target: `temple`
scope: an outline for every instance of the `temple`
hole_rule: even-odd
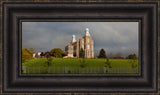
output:
[[[65,51],[69,58],[70,57],[77,57],[78,58],[79,57],[79,53],[81,48],[84,50],[85,54],[85,58],[94,58],[94,41],[91,36],[89,32],[89,30],[87,27],[85,30],[85,35],[83,37],[76,41],[76,36],[74,35],[72,35],[72,41],[65,47]]]

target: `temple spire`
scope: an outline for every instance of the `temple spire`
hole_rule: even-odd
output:
[[[85,33],[86,36],[90,36],[89,29],[90,28],[86,28]]]
[[[75,35],[72,35],[72,42],[76,42],[76,38]]]

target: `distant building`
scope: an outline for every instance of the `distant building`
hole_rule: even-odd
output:
[[[36,55],[36,54],[34,52],[33,57],[34,59]]]
[[[34,56],[34,58],[40,58],[41,56],[40,57],[41,52],[40,52],[33,54]]]
[[[33,54],[33,58],[44,58],[55,57],[48,51],[46,52],[41,52],[35,53]]]
[[[65,47],[65,51],[69,58],[70,57],[77,57],[78,59],[79,55],[79,52],[81,48],[84,50],[85,54],[85,58],[94,58],[94,41],[91,36],[89,32],[89,30],[90,29],[86,28],[85,33],[85,35],[77,41],[76,42],[76,38],[75,35],[72,35],[72,41]]]

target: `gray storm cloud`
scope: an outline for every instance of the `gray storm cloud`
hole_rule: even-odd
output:
[[[138,22],[22,22],[22,48],[33,48],[37,50],[38,51],[49,50],[55,48],[60,48],[63,50],[66,45],[71,41],[73,33],[75,36],[76,34],[76,41],[84,35],[84,31],[87,27],[90,29],[90,33],[95,44],[95,53],[96,57],[99,53],[99,49],[104,48],[107,54],[108,53],[113,52],[111,53],[122,52],[124,57],[131,53],[135,53],[138,55],[138,29]]]

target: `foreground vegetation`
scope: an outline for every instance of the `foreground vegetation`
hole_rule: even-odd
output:
[[[138,60],[124,59],[109,59],[108,61],[105,59],[92,59],[74,58],[42,58],[38,58],[36,59],[32,59],[28,60],[23,63],[22,62],[22,67],[24,67],[29,68],[26,71],[26,73],[138,73],[138,71],[129,71],[129,70],[136,68],[138,70],[139,66],[138,64]],[[128,71],[126,71],[124,70],[129,69]],[[114,71],[117,70],[116,72]]]

